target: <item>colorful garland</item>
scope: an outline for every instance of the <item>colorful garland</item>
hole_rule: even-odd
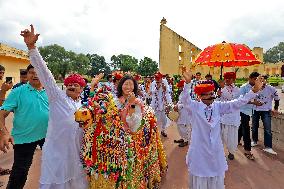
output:
[[[132,189],[157,188],[161,180],[162,173],[166,171],[167,167],[166,158],[157,128],[156,121],[153,110],[147,106],[144,108],[144,112],[140,127],[136,133],[132,134],[125,131],[123,123],[120,118],[120,110],[117,106],[111,93],[103,89],[98,89],[92,98],[90,98],[89,103],[84,105],[75,115],[77,121],[81,123],[84,133],[83,143],[81,153],[81,157],[84,168],[89,176],[90,180],[90,188],[125,188]],[[90,120],[90,113],[86,113],[87,110],[94,116]]]

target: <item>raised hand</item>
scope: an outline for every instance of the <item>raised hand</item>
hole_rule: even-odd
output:
[[[32,49],[34,49],[36,46],[35,45],[38,39],[38,36],[41,34],[36,34],[34,33],[34,29],[33,25],[30,25],[31,29],[30,30],[26,29],[20,32],[22,33],[20,35],[24,37],[24,41],[26,44],[29,50]]]
[[[128,97],[128,101],[131,105],[132,104],[135,102],[136,98],[134,92],[131,92]]]
[[[104,77],[104,73],[101,73],[97,75],[92,79],[91,84],[92,88],[93,87],[98,84],[100,80]]]
[[[185,67],[182,67],[182,74],[186,82],[186,83],[190,83],[192,78],[192,72],[189,70],[188,72]]]
[[[253,92],[255,93],[261,90],[263,86],[263,82],[264,78],[262,76],[258,76],[258,77],[255,82],[255,84],[252,89]]]

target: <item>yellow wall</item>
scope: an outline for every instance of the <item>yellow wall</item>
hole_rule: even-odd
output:
[[[0,56],[0,65],[4,66],[5,68],[4,82],[6,77],[11,77],[14,79],[12,80],[14,84],[18,83],[20,80],[20,69],[26,69],[29,64],[30,64],[28,60],[17,59],[12,57]]]
[[[168,74],[172,75],[177,74],[181,74],[181,67],[184,66],[191,69],[193,73],[201,72],[203,79],[206,74],[210,73],[215,79],[219,79],[220,75],[221,67],[216,67],[200,66],[193,63],[197,56],[202,50],[166,26],[166,19],[161,20],[160,30],[160,41],[159,64],[159,70],[164,74]],[[238,68],[237,75],[238,78],[247,78],[251,72],[256,71],[262,74],[268,74],[272,76],[276,74],[280,75],[281,71],[281,67],[284,63],[270,64],[263,64],[245,67],[233,68],[224,68],[222,73],[229,71],[234,71]],[[254,47],[252,51],[259,60],[263,63],[263,48],[259,47]]]

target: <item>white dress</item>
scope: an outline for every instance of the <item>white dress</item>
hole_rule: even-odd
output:
[[[247,104],[250,99],[254,98],[257,95],[251,91],[244,96],[232,101],[226,102],[215,101],[209,106],[208,106],[202,102],[194,101],[191,98],[188,92],[190,89],[190,85],[186,84],[184,88],[185,93],[182,98],[182,102],[185,108],[188,112],[188,116],[191,116],[192,131],[191,136],[191,144],[186,157],[186,162],[190,173],[191,189],[220,189],[224,188],[223,183],[225,182],[219,182],[224,178],[225,172],[228,168],[224,152],[223,144],[221,138],[221,129],[220,125],[221,115],[239,110],[242,105]]]
[[[226,144],[227,148],[230,153],[234,154],[237,149],[238,141],[238,129],[240,125],[240,110],[237,110],[231,113],[222,115],[221,120],[222,139],[224,144]],[[236,99],[240,96],[240,90],[237,86],[233,85],[231,86],[226,86],[221,90],[221,94],[220,101],[224,102]]]
[[[86,189],[88,186],[86,178],[80,159],[80,151],[83,132],[76,121],[75,123],[74,113],[81,105],[80,101],[75,101],[66,95],[66,93],[59,88],[56,83],[51,72],[47,67],[37,49],[29,50],[29,53],[31,63],[34,67],[41,82],[45,88],[49,99],[49,119],[47,135],[43,148],[41,170],[40,185],[40,189]]]

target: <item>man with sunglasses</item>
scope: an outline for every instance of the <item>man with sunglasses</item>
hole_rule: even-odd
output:
[[[224,153],[223,143],[221,137],[221,128],[220,123],[222,115],[236,111],[239,111],[240,107],[248,103],[251,99],[255,97],[257,92],[262,88],[262,79],[258,78],[252,90],[244,96],[231,101],[223,102],[218,101],[214,102],[215,98],[216,98],[214,93],[215,87],[213,84],[198,84],[194,89],[200,101],[196,101],[192,100],[189,94],[190,86],[190,82],[192,78],[192,73],[189,71],[184,71],[183,75],[187,83],[184,88],[185,95],[182,98],[182,102],[190,117],[192,129],[191,140],[191,144],[186,158],[186,162],[188,166],[189,173],[190,187],[192,189],[196,189],[200,188],[205,189],[225,189],[224,182],[225,172],[228,168]]]

